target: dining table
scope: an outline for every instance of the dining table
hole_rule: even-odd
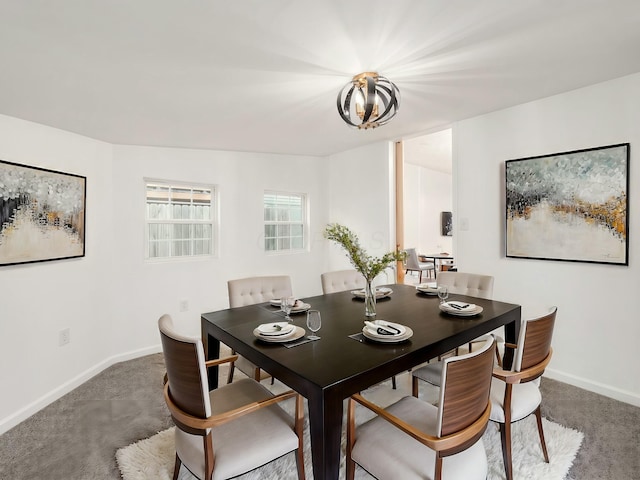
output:
[[[396,343],[380,343],[363,336],[364,321],[374,319],[365,315],[364,301],[354,292],[348,291],[303,298],[312,308],[321,312],[322,325],[318,335],[322,338],[288,348],[286,343],[265,342],[256,337],[255,330],[259,325],[283,321],[281,311],[269,302],[201,314],[202,336],[207,359],[219,358],[221,341],[307,399],[310,430],[313,473],[315,479],[337,480],[339,473],[344,402],[348,397],[471,341],[504,325],[506,342],[516,343],[522,310],[517,304],[453,294],[449,300],[457,300],[482,307],[482,312],[474,316],[461,317],[448,314],[440,310],[438,297],[420,292],[413,286],[401,284],[386,285],[392,292],[377,301],[375,318],[402,325],[413,331],[411,337]],[[294,325],[305,329],[306,314],[291,315]],[[218,371],[213,367],[209,373],[210,389],[218,387]]]
[[[438,271],[442,269],[443,265],[444,265],[443,260],[448,260],[453,261],[454,257],[447,253],[430,253],[426,254],[418,254],[419,260],[423,262],[432,261],[434,264],[434,277],[437,281],[437,275]]]

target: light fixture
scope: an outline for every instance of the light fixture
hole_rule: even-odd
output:
[[[337,108],[342,119],[351,126],[361,129],[375,128],[385,124],[395,116],[399,108],[399,90],[391,81],[375,72],[363,72],[353,77],[352,81],[343,87],[337,98]]]

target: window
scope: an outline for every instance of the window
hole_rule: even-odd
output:
[[[302,250],[305,246],[306,196],[302,194],[295,194],[272,192],[264,192],[264,218],[265,224],[264,228],[265,246],[265,252],[276,252]]]
[[[215,188],[206,186],[189,185],[159,181],[146,181],[146,229],[147,259],[186,257],[209,256],[214,254],[215,206]]]

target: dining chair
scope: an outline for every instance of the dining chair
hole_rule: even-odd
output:
[[[443,271],[438,274],[437,279],[437,285],[447,285],[449,293],[465,295],[482,298],[489,299],[493,297],[494,277],[487,275],[462,272]]]
[[[285,275],[278,275],[276,276],[264,276],[250,277],[231,280],[227,281],[230,308],[234,308],[266,302],[275,299],[292,296],[292,286],[290,277]],[[270,376],[244,357],[238,355],[238,360],[230,364],[227,384],[232,382],[236,367],[242,372],[251,378],[259,381]]]
[[[420,262],[417,255],[415,248],[409,248],[405,250],[406,254],[405,265],[405,274],[415,271],[419,272],[419,282],[422,283],[422,275],[425,270],[430,278],[432,274],[430,273],[435,272],[435,266],[433,262]]]
[[[206,361],[201,339],[184,336],[175,331],[171,317],[164,314],[158,321],[166,370],[164,397],[175,425],[175,445],[176,453],[173,480],[177,480],[182,463],[193,474],[201,480],[218,480],[232,478],[261,466],[292,451],[296,451],[298,480],[304,480],[303,433],[304,414],[302,396],[292,391],[275,395],[254,379],[246,378],[210,391],[207,379],[207,368],[234,361],[237,356]],[[277,404],[288,399],[295,399],[295,412],[293,418]]]
[[[356,463],[379,480],[390,479],[485,479],[487,475],[487,456],[481,438],[487,426],[491,409],[489,397],[495,345],[492,337],[487,337],[479,350],[462,355],[446,358],[443,364],[439,404],[435,406],[411,396],[404,397],[387,408],[382,408],[369,401],[359,394],[353,395],[349,400],[347,412],[347,480],[354,480]],[[374,418],[359,426],[355,425],[356,402],[377,414]]]
[[[460,272],[444,271],[438,274],[437,280],[438,286],[443,285],[447,285],[449,293],[465,295],[489,299],[493,296],[494,276]],[[442,361],[440,356],[437,362],[429,363],[412,371],[412,392],[415,397],[418,397],[418,381],[422,380],[435,386],[439,386],[440,372],[442,368]],[[475,341],[471,341],[468,346],[471,352]],[[503,343],[502,337],[496,336],[498,343]],[[453,351],[457,355],[460,351],[457,349]]]
[[[356,270],[342,270],[327,272],[321,274],[321,281],[323,294],[335,293],[349,290],[365,288],[366,282],[364,276]]]
[[[540,441],[545,462],[549,461],[542,423],[540,406],[542,401],[539,385],[539,380],[550,361],[552,356],[551,344],[557,308],[551,307],[541,314],[524,319],[521,323],[517,345],[506,343],[505,348],[514,349],[513,365],[510,371],[499,368],[494,369],[491,390],[491,414],[490,419],[500,425],[503,458],[507,480],[513,480],[511,450],[511,424],[535,413]]]

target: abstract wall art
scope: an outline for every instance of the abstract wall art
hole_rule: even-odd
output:
[[[74,258],[85,256],[85,211],[86,177],[8,162],[0,161],[0,266]]]
[[[628,265],[629,240],[628,235],[628,205],[630,144],[620,144],[506,161],[506,233],[505,244],[507,257]]]
[[[453,234],[452,212],[444,211],[441,214],[441,236],[452,236]]]

